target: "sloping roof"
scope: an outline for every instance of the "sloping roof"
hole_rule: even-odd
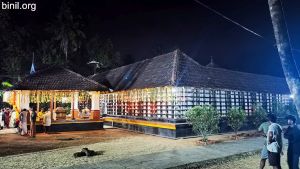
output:
[[[276,93],[290,93],[285,79],[272,76],[240,72],[219,68],[202,66],[194,60],[179,50],[175,50],[174,52],[169,53],[134,63],[91,76],[90,78],[98,82],[106,85],[115,90],[122,90],[140,88],[147,88],[165,86],[185,86],[202,88],[212,88],[236,90]]]
[[[87,78],[83,76],[68,69],[61,67],[57,66],[53,66],[53,67],[48,68],[37,72],[24,78],[21,82],[19,82],[12,87],[13,90],[77,90],[98,91],[103,91],[108,89],[104,86],[93,80]]]

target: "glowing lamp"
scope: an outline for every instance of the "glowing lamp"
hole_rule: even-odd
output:
[[[62,97],[62,103],[67,103],[68,99],[67,97]]]

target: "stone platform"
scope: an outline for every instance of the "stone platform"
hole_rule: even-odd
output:
[[[100,120],[73,120],[75,121],[69,120],[65,120],[52,122],[50,129],[50,132],[56,132],[75,131],[79,131],[96,130],[103,129],[103,121],[102,119]],[[36,131],[38,132],[42,132],[44,131],[43,126],[41,123],[37,123],[36,126]]]
[[[174,121],[167,121],[163,122],[157,121],[153,121],[138,119],[130,119],[118,117],[104,117],[104,121],[105,125],[109,125],[115,127],[122,128],[147,134],[156,135],[164,137],[173,138],[185,137],[189,136],[194,135],[191,125],[187,123],[182,123]]]

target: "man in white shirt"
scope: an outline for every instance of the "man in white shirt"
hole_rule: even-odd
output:
[[[266,161],[268,157],[267,142],[267,140],[265,140],[261,151],[261,158],[260,165],[259,169],[264,169]],[[267,138],[269,126],[270,126],[270,122],[266,119],[264,119],[264,122],[259,126],[258,131],[263,132],[263,136],[266,138]]]
[[[44,131],[45,134],[49,132],[50,131],[51,121],[51,113],[49,108],[48,111],[43,115],[43,119]]]
[[[269,121],[271,124],[269,127],[268,131],[267,140],[268,158],[271,167],[272,165],[273,169],[281,169],[280,158],[280,156],[282,152],[282,129],[280,125],[276,123],[277,118],[275,114],[269,114],[268,117]]]

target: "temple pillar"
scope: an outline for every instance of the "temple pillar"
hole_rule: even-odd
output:
[[[40,110],[40,92],[38,90],[37,95],[37,110],[36,108],[37,114]]]
[[[97,120],[101,119],[100,118],[100,96],[99,92],[92,92],[90,93],[91,95],[91,112],[90,119]]]
[[[80,118],[79,115],[78,101],[79,99],[79,92],[73,92],[71,98],[72,96],[71,107],[72,119],[76,119]]]
[[[50,93],[50,115],[51,119],[50,117],[51,121],[51,124],[54,119],[53,118],[53,114],[54,106],[53,108],[54,97],[54,93],[52,90]]]

